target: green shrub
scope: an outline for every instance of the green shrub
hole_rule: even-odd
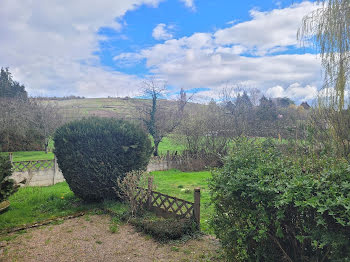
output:
[[[216,234],[223,246],[229,259],[237,261],[350,261],[350,166],[345,160],[333,159],[325,157],[321,158],[305,157],[301,156],[295,157],[283,155],[270,140],[260,144],[242,139],[235,143],[232,154],[228,158],[223,168],[213,173],[213,177],[210,183],[211,195],[215,211],[211,223]]]
[[[7,156],[0,155],[0,202],[1,202],[6,199],[17,190],[17,187],[14,180],[10,178],[12,174],[11,168],[12,168],[11,162]]]
[[[150,235],[157,240],[161,242],[167,242],[167,241],[179,239],[186,235],[191,235],[196,231],[196,227],[194,223],[191,219],[185,219],[167,218],[167,219],[155,217],[150,217],[144,216],[146,217],[139,217],[130,219],[130,223],[134,225],[138,231],[140,231]]]
[[[141,128],[131,123],[121,120],[93,117],[73,122],[64,125],[57,130],[54,137],[55,148],[54,152],[57,157],[58,165],[71,189],[77,196],[89,201],[100,201],[106,199],[110,199],[117,198],[115,190],[118,190],[117,179],[124,176],[128,172],[132,170],[146,169],[152,151],[150,139]]]

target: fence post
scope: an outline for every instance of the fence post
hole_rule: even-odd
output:
[[[13,153],[11,152],[9,152],[9,159],[12,165],[13,161]]]
[[[55,178],[56,174],[58,171],[58,166],[56,157],[54,154],[54,172],[53,174],[52,185],[56,184],[55,183]]]
[[[152,192],[153,181],[153,177],[148,177],[148,188],[147,205],[148,209],[151,209],[152,205],[152,194],[151,190]]]
[[[167,170],[171,169],[170,164],[170,154],[169,150],[167,150],[166,159],[166,163],[167,167],[166,165],[166,170]]]
[[[195,188],[194,191],[194,206],[193,210],[194,214],[194,218],[197,225],[198,230],[200,230],[200,188]]]

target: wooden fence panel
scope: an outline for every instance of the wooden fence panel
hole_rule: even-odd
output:
[[[200,220],[200,189],[196,188],[194,191],[194,203],[181,199],[158,192],[151,190],[152,186],[153,178],[148,180],[148,189],[143,188],[139,188],[136,194],[136,198],[140,204],[146,206],[149,210],[153,210],[160,215],[165,216],[174,216],[180,218],[193,218],[197,224],[199,230]]]
[[[55,163],[54,160],[40,160],[36,161],[26,161],[12,162],[13,170],[14,171],[19,172],[23,172],[29,170],[36,171],[54,168]]]

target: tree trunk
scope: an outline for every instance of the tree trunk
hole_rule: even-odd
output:
[[[154,156],[158,156],[158,148],[160,141],[154,141],[154,153],[153,151]]]
[[[46,137],[45,139],[45,153],[48,154],[48,149],[49,141]]]

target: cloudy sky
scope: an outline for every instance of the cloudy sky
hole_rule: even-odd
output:
[[[54,0],[47,1],[31,0],[1,0],[0,17],[0,67],[9,67],[15,79],[24,84],[31,96],[58,96],[77,95],[89,97],[124,96],[139,96],[142,80],[151,76],[168,81],[169,95],[175,95],[181,88],[197,93],[197,97],[204,100],[212,97],[216,98],[222,88],[228,86],[238,86],[248,89],[256,87],[270,97],[289,97],[297,101],[312,100],[322,83],[320,61],[311,48],[301,47],[296,38],[297,31],[301,24],[301,18],[317,7],[311,1],[279,1],[251,0],[245,1],[217,0],[213,1],[203,0],[77,0],[66,1]]]

